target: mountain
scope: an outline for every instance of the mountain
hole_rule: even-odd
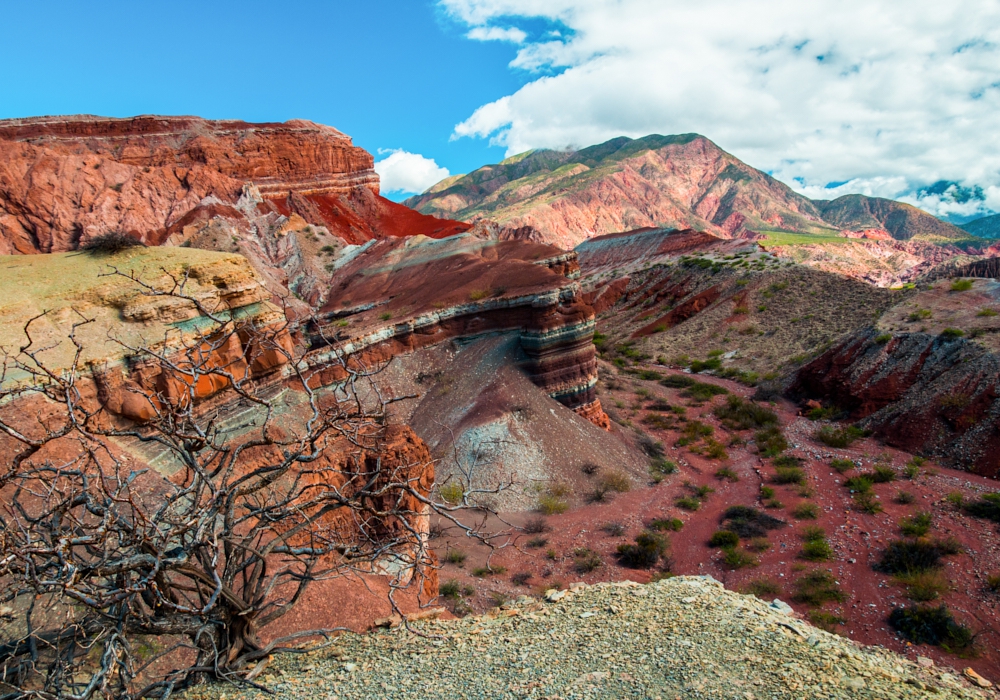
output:
[[[588,237],[646,227],[691,228],[724,237],[750,237],[766,231],[835,235],[845,230],[890,238],[967,239],[967,233],[907,205],[855,195],[830,202],[808,200],[780,182],[727,153],[702,135],[687,134],[671,136],[651,135],[636,140],[621,137],[577,151],[534,150],[518,155],[463,176],[453,176],[403,203],[422,213],[466,221],[488,218],[512,227],[533,226],[547,242],[571,248]]]
[[[996,238],[1000,237],[1000,214],[996,214],[971,221],[961,225],[962,229],[976,236],[984,238]]]
[[[966,233],[954,225],[945,222],[911,205],[887,199],[851,194],[830,201],[814,200],[825,221],[839,229],[847,231],[863,231],[867,230],[886,231],[894,240],[905,240],[915,238],[926,240],[940,239],[945,240],[968,237]]]

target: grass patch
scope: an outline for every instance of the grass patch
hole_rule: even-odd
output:
[[[798,504],[792,509],[791,513],[794,518],[801,520],[809,519],[810,520],[815,520],[818,516],[818,507],[812,503],[803,502]]]
[[[776,596],[781,594],[781,587],[774,579],[760,578],[749,581],[740,589],[743,593],[755,596],[762,599],[766,596]]]
[[[683,522],[677,518],[671,519],[655,519],[649,522],[647,526],[650,531],[680,531],[683,527]]]
[[[916,602],[927,602],[938,599],[941,595],[950,589],[947,581],[940,571],[934,570],[897,575],[895,580],[906,588],[907,597]]]
[[[532,538],[527,541],[526,546],[533,549],[539,549],[545,546],[548,542],[547,538],[538,536]]]
[[[908,608],[897,608],[893,610],[888,619],[889,624],[908,640],[917,644],[929,644],[941,647],[950,652],[957,652],[970,649],[975,638],[970,630],[956,621],[944,604],[936,608],[920,606]]]
[[[458,549],[451,548],[446,551],[445,560],[448,563],[460,566],[464,563],[467,557],[466,553]]]
[[[898,523],[902,534],[912,537],[923,537],[929,532],[932,522],[932,518],[931,514],[924,512],[920,512],[908,517],[902,518]]]
[[[722,480],[727,480],[731,482],[739,482],[739,477],[735,471],[728,467],[722,467],[715,472],[715,478]]]
[[[965,502],[962,494],[958,492],[954,492],[947,497],[950,502],[974,517],[990,520],[1000,524],[1000,493],[992,493],[983,495],[980,499],[975,501]]]
[[[831,633],[836,633],[836,627],[846,624],[846,620],[835,614],[825,610],[810,610],[808,616],[809,621],[817,627]]]
[[[957,279],[950,286],[949,291],[954,292],[963,292],[972,289],[973,285],[973,281],[970,279]]]
[[[847,597],[839,587],[834,577],[830,572],[820,569],[815,569],[797,580],[794,585],[794,590],[791,598],[794,602],[798,602],[814,607],[819,607],[828,602],[843,602]]]
[[[699,402],[707,401],[716,396],[729,394],[728,390],[722,387],[710,383],[694,382],[681,392],[681,395]]]
[[[734,532],[726,530],[721,530],[714,532],[708,543],[708,547],[719,548],[734,547],[739,545],[739,536]]]
[[[771,425],[755,433],[755,440],[758,452],[763,458],[775,457],[779,455],[788,448],[788,443],[780,428],[776,425]]]
[[[802,484],[805,480],[805,473],[803,469],[796,467],[778,467],[772,478],[773,483],[784,485],[789,484]]]
[[[827,446],[837,448],[847,448],[857,440],[865,436],[866,432],[854,426],[844,426],[840,427],[830,426],[824,426],[815,433],[815,438]]]
[[[634,544],[623,544],[618,546],[617,553],[621,565],[632,568],[652,568],[666,552],[669,544],[665,536],[651,532],[642,532],[636,538]]]
[[[698,510],[701,505],[701,500],[692,496],[683,496],[685,497],[680,497],[675,501],[675,505],[679,508],[693,512]]]
[[[875,494],[871,492],[855,493],[853,498],[855,509],[866,514],[873,515],[882,512],[883,508]]]
[[[506,572],[506,568],[501,566],[495,566],[493,567],[478,567],[472,570],[472,574],[477,577],[482,578],[494,575],[501,575]]]
[[[872,491],[874,482],[869,475],[862,474],[845,479],[844,486],[855,493],[867,493]]]
[[[833,557],[833,551],[828,542],[823,538],[818,540],[808,541],[804,543],[800,556],[803,559],[814,562],[827,561]]]
[[[916,500],[916,496],[911,492],[899,490],[894,499],[896,503],[904,505],[913,504]]]
[[[941,561],[943,557],[959,553],[962,549],[956,540],[950,539],[933,541],[919,540],[899,540],[891,542],[883,553],[880,562],[874,566],[875,570],[892,575],[902,575],[918,573],[938,569],[943,565]]]
[[[724,549],[723,562],[730,569],[735,570],[759,566],[759,560],[749,552],[732,547]]]
[[[723,513],[723,529],[734,533],[743,539],[749,539],[766,536],[767,532],[785,526],[786,522],[748,506],[731,506]]]
[[[609,536],[616,537],[624,536],[626,529],[622,523],[617,522],[609,522],[602,525],[600,529]]]
[[[734,430],[744,430],[757,429],[772,425],[777,425],[779,421],[777,415],[769,409],[735,395],[729,395],[725,403],[715,407],[713,412],[727,429]]]
[[[560,498],[550,494],[545,494],[539,498],[538,510],[545,515],[554,515],[564,513],[568,510],[569,506],[568,502]]]
[[[578,573],[588,573],[593,571],[603,565],[603,561],[600,555],[595,551],[588,548],[579,548],[574,550],[574,561],[573,568]]]
[[[536,516],[537,517],[532,517],[527,520],[524,525],[524,532],[531,534],[538,534],[546,532],[550,530],[545,518]]]
[[[939,335],[939,337],[948,340],[962,338],[966,333],[960,329],[948,327],[948,328],[943,329]]]

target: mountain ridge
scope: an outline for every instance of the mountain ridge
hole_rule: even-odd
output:
[[[425,214],[467,221],[489,218],[510,226],[534,226],[548,242],[570,248],[592,236],[645,227],[693,228],[725,237],[753,237],[765,231],[835,234],[847,232],[907,240],[915,238],[947,242],[969,238],[969,234],[914,207],[890,200],[851,195],[832,200],[810,200],[769,175],[741,161],[704,136],[692,133],[666,136],[655,134],[636,139],[621,137],[574,151],[532,150],[480,168],[466,175],[449,177],[403,203]]]

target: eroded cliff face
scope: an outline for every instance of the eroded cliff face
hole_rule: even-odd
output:
[[[941,280],[889,308],[874,325],[859,331],[800,369],[790,387],[791,397],[818,399],[846,411],[886,443],[912,452],[938,456],[961,468],[994,478],[1000,474],[1000,324],[994,311],[1000,300],[1000,285],[994,280],[976,280],[971,290],[951,292],[951,280]]]
[[[128,233],[156,246],[185,227],[184,218],[242,217],[233,208],[247,184],[254,184],[259,214],[298,215],[312,225],[323,226],[351,244],[380,237],[411,234],[446,235],[465,230],[470,226],[423,216],[379,196],[379,182],[371,154],[353,145],[350,138],[333,128],[299,120],[258,124],[235,121],[214,121],[191,117],[144,116],[126,119],[80,116],[0,120],[0,254],[68,251],[112,229]]]
[[[327,365],[331,356],[348,356],[372,366],[395,356],[449,340],[501,333],[516,333],[526,358],[524,368],[535,383],[553,398],[596,423],[607,427],[607,419],[594,392],[597,374],[593,334],[595,325],[593,308],[584,302],[574,278],[580,274],[575,255],[550,246],[519,241],[485,240],[468,235],[439,240],[422,237],[374,241],[352,252],[334,275],[330,297],[309,330],[315,351],[306,358],[315,366]],[[340,369],[330,364],[330,373],[335,376]]]

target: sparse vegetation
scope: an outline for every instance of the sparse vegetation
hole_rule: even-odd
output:
[[[800,556],[805,560],[816,562],[830,560],[833,556],[833,551],[825,538],[805,542]]]
[[[547,538],[539,536],[537,536],[528,540],[526,544],[529,548],[535,549],[539,549],[545,546],[548,542]]]
[[[531,517],[526,520],[524,526],[524,531],[529,534],[538,534],[546,532],[550,529],[544,517],[536,516],[535,517]]]
[[[123,232],[117,231],[113,231],[94,237],[80,246],[80,250],[88,253],[92,255],[113,255],[128,249],[139,247],[146,247],[142,241]]]
[[[683,522],[677,518],[671,519],[655,519],[649,522],[648,529],[652,531],[680,531],[683,527]]]
[[[774,579],[760,578],[747,582],[742,588],[742,593],[753,595],[759,598],[773,597],[781,594],[781,586]]]
[[[739,482],[739,477],[735,471],[728,467],[722,467],[715,472],[715,478],[722,480],[727,480],[733,482]]]
[[[912,574],[936,569],[942,566],[941,559],[946,556],[954,555],[961,551],[960,545],[953,539],[931,541],[921,540],[898,540],[891,542],[883,553],[880,561],[874,568],[880,572],[894,575],[907,574]]]
[[[970,279],[957,279],[950,286],[950,292],[963,292],[972,289],[973,285],[973,281]]]
[[[733,532],[743,539],[748,539],[765,536],[769,530],[777,529],[784,526],[785,522],[764,513],[752,507],[746,506],[731,506],[723,513],[723,529]]]
[[[894,500],[898,503],[904,505],[912,504],[916,501],[916,497],[913,493],[901,490],[897,492]]]
[[[882,512],[883,508],[875,494],[871,492],[854,493],[853,500],[856,510],[866,514],[873,515]]]
[[[777,484],[802,484],[805,480],[805,473],[803,469],[796,467],[778,467],[775,473],[772,477],[772,481]]]
[[[966,503],[961,493],[957,492],[953,492],[947,496],[947,500],[958,508],[964,509],[966,513],[975,517],[990,520],[996,523],[1000,523],[1000,493],[992,493],[984,494],[980,499]]]
[[[747,401],[736,395],[729,395],[725,403],[716,407],[713,412],[728,430],[746,430],[762,428],[766,426],[778,424],[778,417],[774,412],[751,401]]]
[[[636,537],[635,544],[623,544],[618,546],[617,550],[619,561],[623,566],[634,568],[649,568],[655,565],[665,553],[669,545],[667,539],[661,534],[650,532],[643,532]]]
[[[451,505],[456,505],[462,502],[465,496],[465,490],[462,484],[456,481],[452,481],[442,485],[439,489],[439,495],[443,501]]]
[[[786,439],[780,428],[776,425],[771,425],[755,433],[755,440],[758,452],[763,457],[774,457],[779,455],[789,447]]]
[[[858,439],[865,436],[865,431],[853,426],[848,426],[836,427],[827,425],[819,429],[815,435],[815,438],[827,446],[837,448],[845,448],[849,446]]]
[[[835,614],[825,610],[810,610],[808,616],[810,622],[817,627],[831,633],[836,633],[836,628],[847,623],[845,619]]]
[[[759,565],[759,560],[748,552],[732,547],[724,549],[723,563],[729,568],[735,570],[751,567],[755,567]]]
[[[619,522],[607,522],[600,527],[602,531],[609,536],[614,537],[619,537],[624,535],[626,530],[624,525]]]
[[[567,511],[569,507],[568,502],[551,494],[543,494],[539,499],[538,510],[545,515],[554,515],[563,513]]]
[[[895,577],[900,584],[905,586],[908,598],[917,602],[927,602],[938,599],[949,587],[947,581],[939,570],[930,570],[911,573],[901,574]]]
[[[450,548],[446,551],[445,560],[447,563],[454,564],[461,567],[467,557],[466,553],[456,548]]]
[[[831,468],[842,474],[854,469],[855,465],[851,460],[843,459],[833,459],[830,464]]]
[[[726,530],[721,530],[713,533],[708,543],[708,547],[719,548],[734,547],[739,545],[739,536],[734,532]]]
[[[795,582],[793,595],[791,597],[793,601],[816,607],[819,607],[828,602],[843,602],[847,597],[839,587],[836,580],[830,572],[820,569],[816,569],[804,575]]]
[[[590,573],[604,564],[600,554],[588,548],[579,548],[574,550],[574,570],[578,573]]]
[[[791,512],[794,518],[801,520],[808,519],[815,520],[818,516],[818,508],[815,504],[806,502],[801,502],[794,507]]]
[[[502,566],[492,566],[494,567],[485,566],[472,569],[472,575],[479,578],[483,578],[489,576],[506,574],[506,568]]]
[[[949,327],[942,330],[938,337],[948,340],[955,339],[963,337],[965,334],[963,330],[955,328]]]
[[[903,517],[898,524],[903,535],[914,537],[923,537],[929,532],[932,522],[932,517],[929,513],[921,512],[908,517]]]
[[[956,621],[944,604],[936,608],[919,606],[910,608],[897,608],[893,610],[888,619],[889,624],[908,640],[917,644],[929,644],[939,646],[950,652],[959,652],[969,649],[973,644],[974,636],[970,630]]]

